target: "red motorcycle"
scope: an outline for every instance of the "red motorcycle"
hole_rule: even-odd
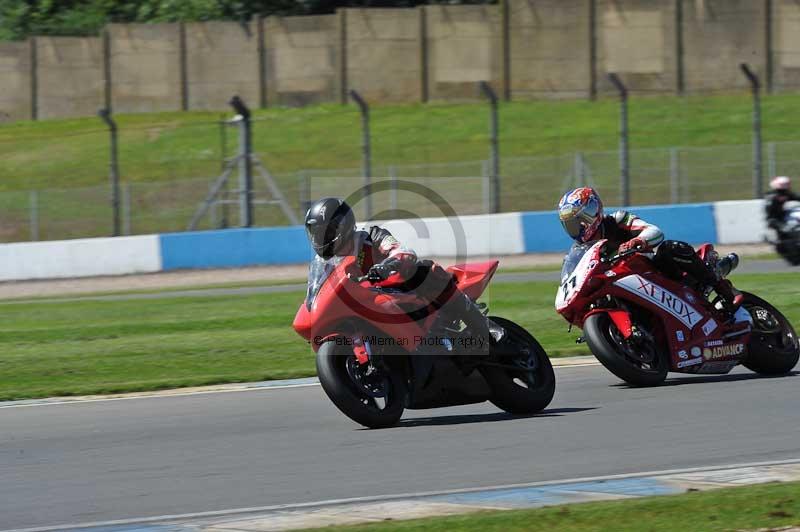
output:
[[[788,373],[795,366],[800,355],[800,347],[794,328],[780,312],[761,298],[745,292],[743,304],[733,316],[726,312],[718,297],[711,301],[703,288],[672,280],[660,273],[648,257],[632,250],[610,256],[606,254],[606,239],[593,243],[574,246],[563,263],[561,282],[555,302],[556,309],[569,323],[582,328],[585,336],[577,341],[586,341],[592,353],[613,374],[630,384],[640,386],[656,385],[664,381],[669,371],[709,374],[726,374],[739,363],[758,373],[771,375]],[[701,258],[718,264],[726,276],[739,262],[733,257],[720,262],[711,245],[705,244],[697,252]]]
[[[307,296],[294,318],[293,328],[314,348],[319,380],[328,397],[349,418],[367,427],[380,428],[395,425],[405,408],[422,409],[476,403],[488,400],[505,411],[515,414],[533,414],[541,411],[551,402],[555,387],[555,376],[547,355],[535,338],[519,325],[499,317],[490,317],[506,331],[500,341],[485,340],[489,345],[474,345],[482,340],[461,324],[461,320],[442,318],[414,293],[361,275],[353,257],[335,257],[326,261],[318,257],[310,265]],[[459,289],[474,301],[482,294],[496,270],[498,261],[453,266],[447,270],[454,275]]]

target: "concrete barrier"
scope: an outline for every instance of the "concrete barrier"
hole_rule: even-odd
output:
[[[35,279],[66,278],[156,272],[161,270],[161,261],[158,234],[126,237],[82,239],[75,240],[5,244],[0,246],[0,281]]]
[[[767,232],[766,215],[763,200],[746,200],[742,201],[727,201],[715,203],[714,210],[715,224],[717,228],[719,244],[762,243],[764,238]]]
[[[257,265],[286,264],[307,262],[312,256],[312,251],[308,243],[303,227],[283,227],[277,228],[232,229],[228,230],[191,232],[166,234],[160,236],[160,247],[163,270],[238,267]]]
[[[11,120],[22,120],[31,118],[31,54],[29,42],[0,42],[0,79],[2,79],[2,90],[0,90],[0,123]]]
[[[717,230],[713,204],[708,204],[693,204],[635,207],[631,210],[645,220],[656,225],[664,231],[666,238],[685,241],[695,244],[708,242],[717,243]],[[524,237],[524,253],[557,252],[566,251],[573,241],[565,234],[555,211],[522,213],[522,222]],[[615,208],[607,208],[608,213],[615,212]]]
[[[127,274],[185,269],[218,268],[305,263],[313,256],[302,226],[191,232],[116,238],[104,238],[0,245],[0,281]],[[529,253],[560,253],[568,250],[572,242],[562,229],[557,214],[552,211],[463,216],[453,219],[443,217],[379,222],[421,257],[457,257],[468,258]],[[699,244],[704,242],[729,244],[761,242],[765,229],[762,200],[697,204],[649,206],[633,208],[636,214],[660,227],[668,238]]]

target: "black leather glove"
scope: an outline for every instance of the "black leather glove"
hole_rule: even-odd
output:
[[[373,265],[368,272],[368,278],[372,281],[383,281],[389,278],[393,274],[397,272],[398,264],[393,261],[391,262],[384,262]]]

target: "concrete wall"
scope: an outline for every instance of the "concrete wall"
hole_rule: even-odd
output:
[[[180,33],[178,24],[113,24],[108,27],[111,41],[111,62],[112,106],[115,112],[146,112],[176,110],[181,108]]]
[[[476,83],[480,81],[489,81],[498,91],[502,83],[502,43],[500,10],[498,6],[455,6],[438,5],[424,7],[427,31],[428,83],[429,99],[474,99],[478,97]]]
[[[749,0],[684,0],[684,56],[686,87],[687,91],[710,89],[728,90],[749,88],[749,84],[738,68],[739,63],[746,62],[764,79],[766,60],[766,5],[765,1]]]
[[[508,0],[510,15],[510,76],[512,96],[540,98],[547,97],[585,97],[589,95],[591,82],[590,41],[590,0]]]
[[[617,73],[631,91],[658,92],[675,92],[677,85],[677,66],[676,17],[674,0],[598,0],[597,5],[597,88],[600,93],[617,92],[607,78],[609,73]]]
[[[344,9],[344,15],[347,34],[346,41],[347,87],[358,91],[367,101],[398,102],[419,101],[421,96],[421,72],[420,11],[416,9]]]
[[[772,38],[774,72],[773,76],[774,88],[778,90],[795,89],[800,85],[800,4],[795,0],[774,0],[772,16],[773,40]]]
[[[105,105],[104,89],[103,54],[102,40],[97,38],[50,37],[37,37],[35,41],[37,58],[38,91],[37,98],[38,117],[43,119],[66,117],[89,116]]]
[[[242,24],[226,22],[185,23],[187,69],[188,103],[189,109],[229,110],[228,101],[236,93],[252,106],[256,106],[259,101],[259,76],[258,37],[256,24]]]
[[[0,123],[5,121],[31,119],[31,73],[30,60],[31,54],[29,42],[0,42],[0,84]]]
[[[266,62],[267,100],[270,104],[281,105],[304,105],[313,103],[337,101],[339,48],[338,17],[330,15],[325,16],[291,17],[271,17],[264,20],[265,45],[267,53]]]

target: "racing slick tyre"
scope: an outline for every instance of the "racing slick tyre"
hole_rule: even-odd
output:
[[[505,335],[501,340],[503,354],[493,359],[504,366],[516,366],[520,369],[488,365],[481,366],[480,371],[491,390],[490,402],[499,408],[509,413],[519,415],[528,415],[540,412],[550,404],[555,391],[555,375],[550,361],[546,353],[536,339],[522,327],[507,319],[491,316],[491,320],[505,329]],[[507,352],[518,352],[518,355],[508,355]]]
[[[337,342],[333,339],[321,344],[316,356],[316,366],[319,379],[325,393],[341,412],[354,421],[368,428],[385,428],[395,425],[403,415],[407,392],[403,377],[395,372],[386,372],[372,369],[370,374],[371,364],[359,364],[351,347],[344,342]]]
[[[744,299],[743,306],[753,318],[753,328],[748,347],[748,353],[743,362],[744,366],[757,373],[768,375],[778,375],[787,373],[795,367],[800,357],[800,346],[797,335],[793,327],[783,314],[766,301],[750,293],[743,292]]]
[[[633,345],[630,340],[625,340],[607,313],[596,313],[588,317],[585,321],[583,330],[590,350],[603,366],[615,375],[627,383],[634,386],[653,386],[661,384],[666,378],[669,368],[669,362],[667,354],[652,341],[647,341],[640,345]]]

